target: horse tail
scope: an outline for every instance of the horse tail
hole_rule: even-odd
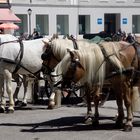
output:
[[[133,112],[140,111],[140,96],[139,92],[138,87],[134,86],[132,90],[132,100],[131,98],[132,104],[132,110]]]

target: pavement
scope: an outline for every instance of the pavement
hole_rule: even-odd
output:
[[[84,119],[86,112],[86,107],[84,106],[79,105],[75,104],[63,104],[61,108],[50,110],[47,109],[47,105],[36,105],[28,104],[28,106],[22,108],[18,107],[14,108],[16,109],[14,113],[12,114],[0,114],[0,140],[139,140],[140,138],[140,112],[138,112],[134,113],[134,126],[132,132],[125,132],[119,129],[115,129],[114,126],[115,123],[114,118],[117,112],[117,109],[115,101],[107,101],[103,106],[99,108],[100,114],[100,123],[98,127],[96,127],[92,125],[85,125],[84,123]]]

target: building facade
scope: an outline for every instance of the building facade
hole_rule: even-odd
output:
[[[52,35],[53,33],[57,33],[61,35],[70,34],[76,35],[88,33],[96,33],[101,31],[105,31],[109,33],[114,33],[118,31],[116,30],[120,29],[129,33],[133,33],[140,34],[140,0],[23,0],[25,1],[17,0],[10,0],[11,8],[16,15],[21,19],[21,23],[18,23],[20,29],[16,31],[16,35],[19,35],[20,33],[27,32],[29,35],[35,27],[42,35]]]

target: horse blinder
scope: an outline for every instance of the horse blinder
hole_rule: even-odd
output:
[[[76,73],[77,75],[77,68],[81,68],[80,69],[82,68],[84,71],[84,69],[81,64],[80,65],[79,59],[75,58],[77,59],[72,59],[69,67],[68,70],[64,76],[63,74],[63,81],[62,85],[63,89],[65,87],[70,87],[72,83],[74,83],[78,82],[79,78],[75,78],[77,77]]]

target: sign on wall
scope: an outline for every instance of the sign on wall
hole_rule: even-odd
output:
[[[102,24],[102,18],[98,18],[97,20],[97,24]]]
[[[122,20],[122,24],[127,24],[128,21],[127,18],[123,18]]]

